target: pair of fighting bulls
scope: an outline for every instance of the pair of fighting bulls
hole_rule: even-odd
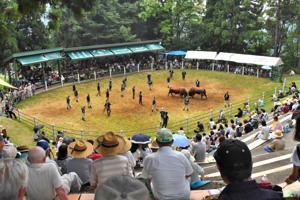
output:
[[[176,88],[170,87],[169,90],[168,97],[170,93],[172,96],[174,92],[174,94],[179,94],[181,98],[182,97],[186,97],[188,95],[192,97],[193,97],[197,94],[199,94],[201,96],[201,100],[204,95],[207,100],[206,90],[204,89],[196,88],[192,87],[187,93],[187,90],[184,88]]]

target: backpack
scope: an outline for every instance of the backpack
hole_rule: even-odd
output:
[[[290,130],[289,124],[287,124],[283,126],[283,133],[288,133]]]

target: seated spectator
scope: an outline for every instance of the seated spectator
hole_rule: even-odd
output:
[[[67,161],[71,159],[70,155],[69,157],[68,154],[68,146],[64,144],[62,144],[59,148],[57,153],[57,157],[54,160],[57,164],[60,169],[61,173],[64,174],[68,173],[67,171],[67,167],[66,165]]]
[[[44,131],[42,131],[42,133],[38,135],[38,141],[43,140],[48,141],[46,142],[50,143],[50,141],[46,136]]]
[[[78,141],[73,142],[68,145],[68,155],[72,157],[72,159],[69,159],[66,163],[67,173],[74,172],[79,176],[82,181],[82,185],[85,186],[90,186],[89,181],[91,172],[91,168],[93,161],[92,159],[86,157],[89,156],[93,151],[93,145],[88,142],[82,140],[78,140]]]
[[[244,122],[244,133],[246,134],[254,130],[253,129],[253,128],[250,122],[245,119]]]
[[[227,139],[221,143],[214,155],[216,161],[217,167],[220,172],[221,176],[223,180],[227,185],[222,191],[219,196],[219,200],[254,200],[252,199],[267,200],[271,199],[274,200],[278,200],[282,199],[279,193],[271,190],[260,189],[257,184],[255,180],[251,180],[252,164],[253,164],[252,159],[251,153],[248,147],[244,142],[237,140]]]
[[[225,113],[223,109],[221,109],[220,112],[220,116],[219,120],[221,123],[225,123],[227,121],[226,118]]]
[[[215,124],[214,120],[211,118],[210,117],[210,122],[208,124],[208,129],[211,130],[213,129],[213,127]]]
[[[259,107],[263,107],[264,105],[264,100],[260,98],[258,101],[258,105]]]
[[[156,151],[160,148],[159,147],[156,141],[156,138],[154,138],[149,145],[149,146],[151,149],[153,153],[158,152]]]
[[[262,116],[262,120],[267,121],[268,119],[268,114],[265,109],[261,109],[262,114],[261,114]]]
[[[178,130],[178,135],[185,135],[183,128],[184,127],[180,127],[180,130]]]
[[[243,133],[244,128],[241,122],[240,122],[236,128],[236,137],[241,137]]]
[[[25,163],[25,162],[11,158],[5,158],[1,160],[0,165],[0,194],[1,200],[23,200],[23,198],[25,194],[25,188],[27,187],[28,177],[28,169]]]
[[[140,146],[141,160],[143,161],[145,158],[147,156],[153,153],[152,152],[151,148],[149,148],[148,143],[146,144],[141,144]]]
[[[133,155],[130,150],[132,145],[131,141],[128,139],[124,137],[122,137],[125,142],[125,148],[122,149],[125,151],[120,151],[119,155],[125,156],[128,160],[129,161],[130,173],[129,175],[133,177],[134,177],[135,173],[134,174],[134,169],[136,165],[136,161],[134,156]],[[151,151],[152,153],[152,150]]]
[[[38,146],[29,150],[28,157],[28,164],[27,162],[29,172],[28,185],[26,188],[26,195],[28,199],[33,200],[41,200],[45,199],[46,200],[55,199],[56,195],[60,200],[66,200],[68,199],[67,195],[70,191],[75,192],[79,192],[81,188],[81,181],[77,174],[75,173],[66,174],[61,177],[58,171],[56,166],[52,163],[45,163],[46,159],[46,154],[45,150]]]
[[[282,127],[281,123],[278,118],[278,116],[274,116],[273,120],[274,118],[274,120],[270,128],[270,132],[274,132],[278,130],[282,131],[283,128]]]
[[[282,131],[278,130],[274,132],[273,131],[272,136],[275,138],[268,146],[264,147],[266,151],[271,152],[282,150],[284,150],[285,146],[285,139],[283,137]]]
[[[227,138],[231,139],[230,138],[232,139],[236,137],[236,127],[233,123],[231,126],[231,128],[229,134],[228,133]]]
[[[18,146],[17,148],[19,156],[18,154],[17,157],[19,159],[23,159],[28,157],[28,155],[29,147],[26,145],[21,145],[23,146]]]
[[[282,113],[280,114],[285,114],[289,112],[289,107],[286,102],[282,108]]]
[[[123,153],[129,151],[128,145],[126,145],[126,141],[120,136],[116,135],[110,131],[99,137],[95,140],[94,146],[94,150],[99,153],[103,155],[103,157],[94,161],[92,165],[92,169],[91,173],[90,184],[93,189],[97,190],[103,182],[105,182],[109,178],[113,176],[124,175],[130,175],[130,166],[129,162],[127,158],[117,154]]]
[[[221,124],[220,123],[218,131],[222,134],[221,135],[225,136],[223,135],[225,135],[225,131],[223,125]]]
[[[197,162],[201,162],[205,161],[206,155],[206,145],[203,141],[202,143],[202,136],[198,133],[195,138],[196,143],[193,145],[192,150],[194,156]]]
[[[202,124],[199,120],[197,123],[197,127],[199,130],[199,132],[203,132],[204,131],[204,127],[203,122]]]
[[[243,112],[241,108],[238,108],[238,113],[234,116],[240,118],[243,116]]]
[[[254,139],[258,139],[256,138],[264,140],[268,140],[269,136],[270,129],[269,125],[268,127],[265,121],[262,121],[262,127],[261,125],[260,130],[254,137]]]
[[[144,167],[142,171],[142,177],[144,178],[151,179],[151,183],[150,183],[153,195],[155,199],[163,200],[180,199],[190,199],[190,184],[187,178],[191,176],[193,172],[193,170],[190,163],[184,155],[180,152],[176,151],[171,148],[173,141],[173,137],[172,133],[169,129],[163,128],[157,132],[156,140],[159,146],[159,150],[157,152],[146,157],[144,161]]]
[[[204,171],[196,162],[195,164],[195,159],[190,153],[190,151],[186,150],[182,150],[181,152],[186,156],[192,167],[194,171],[191,176],[190,179],[191,188],[195,188],[192,186],[197,184],[195,183],[198,182],[204,179]],[[200,176],[202,178],[199,178],[199,174]]]

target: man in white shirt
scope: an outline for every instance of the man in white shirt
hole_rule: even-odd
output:
[[[157,132],[156,141],[160,147],[156,153],[147,156],[144,161],[144,167],[142,173],[142,177],[151,179],[151,186],[152,192],[155,198],[161,200],[182,200],[190,198],[190,185],[188,179],[193,172],[193,170],[189,162],[185,156],[180,152],[176,151],[171,148],[173,141],[172,133],[169,129],[163,128]]]

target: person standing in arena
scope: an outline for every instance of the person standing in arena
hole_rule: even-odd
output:
[[[109,99],[109,89],[107,89],[106,92],[106,98]]]
[[[170,88],[170,77],[167,78],[168,88]]]
[[[155,108],[156,110],[157,112],[158,110],[156,107],[156,99],[157,98],[153,97],[152,104],[152,113]]]
[[[82,120],[85,121],[85,106],[83,106],[81,107],[82,115]]]
[[[107,99],[104,105],[104,112],[106,110],[108,116],[110,116],[111,112],[111,104],[108,99]]]
[[[188,112],[189,110],[189,99],[187,95],[184,100],[184,106],[183,111],[185,111],[185,108]]]
[[[95,96],[101,96],[100,87],[100,83],[98,83],[97,86],[97,95]]]
[[[195,83],[196,85],[196,87],[200,87],[200,81],[197,79]]]
[[[142,91],[140,91],[139,96],[139,104],[142,105]]]
[[[75,95],[76,102],[78,102],[78,91],[77,88],[74,92],[74,97]]]
[[[133,86],[132,89],[132,95],[134,96],[132,96],[134,100],[135,98],[135,86]]]
[[[88,94],[86,98],[87,99],[88,107],[88,108],[92,108],[91,99],[90,100],[90,95]]]
[[[224,107],[226,107],[226,104],[229,108],[229,97],[230,99],[229,93],[227,90],[224,96]]]
[[[76,91],[76,87],[75,83],[73,83],[72,88],[73,88],[73,92],[75,92]]]
[[[69,95],[66,97],[67,109],[70,109],[71,108],[70,101],[70,96]]]
[[[112,79],[110,77],[109,84],[109,91],[113,90],[112,89]]]

